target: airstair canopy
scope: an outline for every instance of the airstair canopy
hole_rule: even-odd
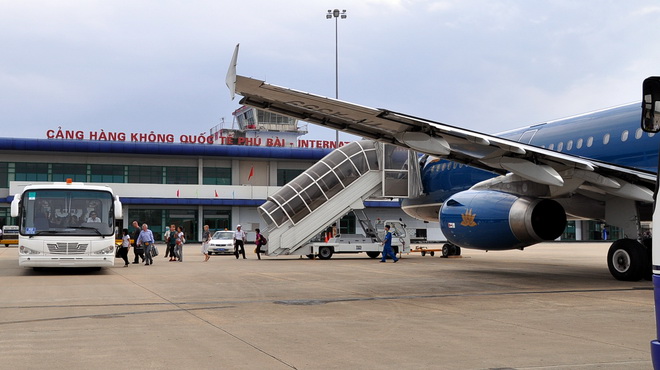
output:
[[[351,211],[364,208],[364,200],[376,197],[398,198],[414,196],[421,190],[421,186],[416,154],[407,150],[390,145],[368,140],[364,140],[350,143],[335,150],[273,194],[258,210],[262,219],[266,222],[269,235],[266,254],[273,255],[294,253],[325,228],[340,217]]]
[[[379,171],[376,142],[366,140],[350,143],[330,153],[316,164],[287,184],[258,209],[269,228],[282,226],[289,220],[295,225],[306,216],[325,203],[360,177],[369,171]]]

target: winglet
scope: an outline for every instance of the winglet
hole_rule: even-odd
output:
[[[237,74],[236,69],[238,53],[240,44],[237,44],[234,51],[226,76],[226,81],[225,79],[226,84],[230,91],[230,95],[232,100],[234,100],[236,87],[236,76]]]

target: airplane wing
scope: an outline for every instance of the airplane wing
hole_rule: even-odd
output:
[[[389,143],[503,175],[511,173],[529,181],[548,186],[550,190],[548,197],[559,197],[579,190],[586,194],[609,195],[644,202],[653,202],[653,190],[655,186],[655,173],[648,172],[554,151],[401,113],[383,109],[373,108],[269,84],[263,81],[238,75],[233,71],[235,84],[229,88],[243,97],[240,103],[292,117],[363,137]]]

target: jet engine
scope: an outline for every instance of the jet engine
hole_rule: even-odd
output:
[[[554,200],[522,197],[512,194],[486,190],[468,190],[453,195],[445,201],[439,213],[441,230],[450,242],[460,247],[485,250],[497,250],[520,249],[542,241],[553,240],[562,234],[566,226],[566,214],[562,206]]]

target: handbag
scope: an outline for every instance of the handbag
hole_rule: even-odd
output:
[[[152,257],[154,257],[158,256],[159,252],[157,246],[154,244],[151,249],[152,255]]]

